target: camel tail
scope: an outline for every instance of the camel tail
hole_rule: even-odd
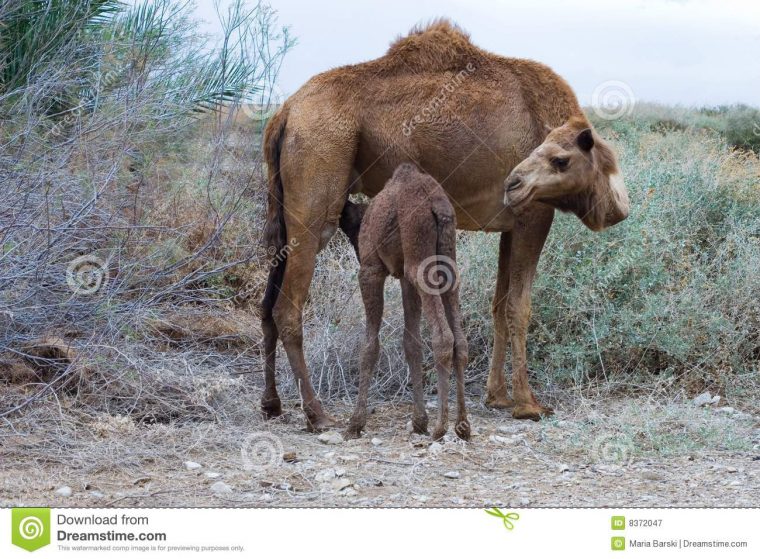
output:
[[[280,170],[280,156],[286,128],[287,116],[284,106],[270,120],[266,126],[264,138],[264,152],[268,173],[268,198],[266,222],[263,235],[263,243],[271,262],[266,288],[262,303],[262,320],[270,320],[283,280],[287,256],[285,248],[287,241],[287,237],[284,213],[283,185]]]

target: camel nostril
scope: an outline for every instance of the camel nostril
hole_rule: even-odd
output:
[[[505,184],[506,188],[508,192],[513,190],[519,187],[522,182],[521,178],[517,176],[511,178],[509,178]]]

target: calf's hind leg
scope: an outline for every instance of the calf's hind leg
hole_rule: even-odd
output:
[[[405,326],[404,330],[403,345],[412,383],[413,399],[413,409],[412,424],[414,432],[420,434],[428,434],[428,416],[425,409],[424,396],[424,378],[422,368],[422,345],[420,333],[421,301],[416,289],[407,279],[402,277],[401,284]]]
[[[417,277],[416,269],[409,270],[417,289],[422,305],[422,311],[431,329],[434,360],[438,379],[438,392],[439,406],[437,422],[432,437],[436,440],[441,439],[446,433],[448,426],[448,401],[450,385],[450,371],[452,367],[454,340],[453,334],[449,326],[444,307],[441,297],[430,289],[423,281],[419,282],[415,281]]]
[[[444,305],[448,322],[454,337],[454,368],[456,377],[457,395],[457,419],[455,427],[455,431],[458,437],[464,440],[469,440],[471,433],[470,424],[467,417],[465,397],[464,371],[468,360],[468,347],[467,340],[461,325],[461,312],[458,293],[458,286],[455,286],[441,295]]]
[[[379,353],[379,331],[381,326],[384,302],[384,296],[383,291],[386,274],[384,270],[377,266],[363,266],[360,270],[359,276],[360,288],[365,309],[366,319],[365,339],[360,358],[360,374],[357,400],[354,412],[350,420],[349,425],[344,434],[346,438],[358,438],[366,424],[368,393],[370,383]]]

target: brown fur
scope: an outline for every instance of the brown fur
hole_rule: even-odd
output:
[[[590,127],[567,83],[544,64],[496,55],[475,47],[461,30],[442,20],[394,42],[386,55],[370,62],[342,67],[315,76],[286,101],[267,127],[265,143],[270,182],[267,239],[277,252],[289,238],[299,242],[273,270],[264,303],[263,322],[267,352],[264,409],[268,416],[281,412],[274,379],[274,348],[279,334],[297,380],[309,426],[320,430],[335,422],[324,413],[312,387],[303,354],[302,313],[314,269],[315,257],[337,228],[350,191],[376,196],[398,165],[411,160],[440,183],[452,201],[459,228],[502,232],[500,264],[494,303],[495,341],[486,402],[499,408],[513,405],[507,397],[503,367],[507,340],[512,345],[514,417],[535,419],[551,411],[537,403],[527,381],[526,337],[530,308],[530,290],[539,256],[556,208],[576,213],[594,230],[623,220],[627,212],[622,181],[610,184],[614,155],[598,136],[590,153],[581,154],[578,145],[565,142],[571,131]],[[550,181],[548,170],[508,192],[512,207],[505,206],[505,181],[512,170],[544,143],[548,129],[555,129],[557,139],[549,134],[552,145],[561,142],[573,156],[586,157],[589,167],[582,176],[592,181],[581,185],[576,180]],[[549,185],[537,200],[535,196],[542,185]]]
[[[460,438],[469,439],[470,428],[466,413],[464,394],[464,370],[467,360],[467,343],[461,324],[456,265],[456,229],[455,212],[442,187],[430,176],[420,172],[413,164],[401,164],[380,193],[369,204],[363,219],[359,236],[360,269],[359,280],[367,320],[365,342],[362,348],[358,397],[355,410],[346,433],[347,437],[359,437],[366,423],[369,383],[379,355],[379,333],[383,312],[383,287],[387,276],[392,275],[401,281],[405,323],[404,348],[412,382],[414,399],[413,429],[419,433],[427,433],[427,418],[423,396],[422,346],[420,338],[420,313],[424,314],[432,332],[432,343],[438,380],[439,414],[433,437],[440,440],[448,429],[449,376],[452,365],[456,374],[458,413],[455,431]]]

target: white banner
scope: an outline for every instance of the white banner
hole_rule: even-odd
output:
[[[521,510],[483,509],[24,509],[0,510],[0,557],[27,557],[32,550],[35,557],[64,556],[81,558],[138,556],[164,558],[208,555],[214,557],[306,557],[316,552],[332,559],[422,553],[427,557],[515,557],[624,557],[628,555],[662,557],[760,557],[760,509],[525,509]]]

